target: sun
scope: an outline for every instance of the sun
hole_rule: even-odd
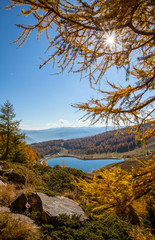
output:
[[[113,45],[115,41],[114,36],[109,36],[106,40],[107,44],[112,45]]]
[[[116,41],[115,40],[115,35],[113,34],[106,34],[105,38],[105,42],[107,46],[112,47],[114,46]]]

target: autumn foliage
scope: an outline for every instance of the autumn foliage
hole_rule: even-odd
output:
[[[100,120],[108,125],[109,123],[119,127],[122,125],[131,126],[132,131],[136,136],[136,140],[143,142],[147,139],[155,136],[155,123],[153,115],[154,109],[153,104],[155,100],[154,92],[155,66],[155,53],[154,49],[155,39],[154,25],[155,21],[154,15],[155,3],[153,0],[97,0],[87,1],[79,0],[71,1],[65,0],[61,1],[57,0],[9,0],[13,4],[9,8],[20,6],[20,12],[22,16],[30,17],[30,24],[18,24],[17,26],[22,29],[22,33],[15,42],[21,46],[28,38],[33,31],[38,30],[37,39],[39,39],[41,33],[44,32],[49,43],[48,48],[49,53],[47,58],[40,66],[40,68],[52,61],[54,67],[56,61],[61,73],[66,69],[70,72],[75,72],[80,73],[81,78],[85,77],[89,79],[91,87],[95,87],[98,93],[97,97],[93,97],[87,103],[78,103],[73,105],[74,107],[84,111],[84,119],[89,119],[93,125]],[[119,167],[115,167],[109,170],[105,169],[93,173],[92,179],[79,179],[77,185],[83,193],[88,207],[94,215],[102,216],[106,212],[112,212],[120,216],[130,216],[132,212],[136,217],[132,204],[142,196],[148,194],[155,181],[155,171],[154,156],[152,156],[152,160],[143,162],[139,168],[133,168],[132,172],[128,173]],[[118,83],[113,79],[106,79],[106,73],[109,71],[121,71],[120,78]],[[135,231],[131,233],[133,239],[147,239],[142,234]],[[109,42],[108,38],[113,38],[113,45]],[[105,90],[105,84],[108,84],[108,90]],[[149,128],[142,128],[149,124]]]
[[[132,0],[128,1],[120,0],[95,0],[89,1],[77,0],[73,1],[45,0],[11,0],[12,5],[6,7],[9,8],[17,6],[21,6],[21,16],[30,17],[30,24],[17,24],[18,27],[22,29],[22,33],[15,42],[21,46],[28,38],[33,31],[37,30],[37,40],[44,31],[49,44],[48,47],[48,56],[39,67],[41,68],[49,62],[53,62],[53,67],[57,61],[57,66],[62,73],[66,68],[69,72],[80,73],[81,78],[85,77],[89,79],[91,87],[96,88],[99,95],[94,97],[85,103],[74,104],[73,106],[83,111],[86,119],[90,119],[92,124],[94,124],[99,121],[103,121],[107,124],[112,122],[115,126],[126,125],[136,125],[135,133],[142,139],[154,136],[154,129],[152,128],[146,131],[144,135],[139,136],[139,130],[143,124],[150,123],[153,127],[155,123],[153,116],[154,111],[153,106],[155,99],[153,92],[154,88],[155,69],[154,50],[155,37],[154,24],[154,12],[155,4],[153,0]],[[106,73],[109,71],[121,72],[118,84],[115,79],[106,79]],[[108,85],[108,90],[105,90],[105,84]]]
[[[30,165],[31,165],[35,164],[38,160],[39,162],[40,156],[40,155],[35,149],[30,146],[26,144],[25,143],[24,151],[27,163]]]
[[[87,202],[87,208],[91,211],[93,215],[100,217],[104,215],[108,212],[112,212],[118,215],[127,215],[130,210],[132,205],[134,201],[140,198],[150,192],[152,186],[155,182],[155,162],[151,160],[145,162],[141,162],[141,166],[133,167],[132,171],[129,173],[119,167],[114,167],[109,169],[105,169],[99,170],[93,173],[92,179],[78,179],[78,183],[75,183],[82,191],[84,193],[83,197],[88,199]]]

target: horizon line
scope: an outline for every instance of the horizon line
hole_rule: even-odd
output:
[[[22,131],[33,131],[46,130],[53,129],[68,128],[106,128],[104,127],[109,128],[109,127],[116,128],[113,126],[109,126],[103,125],[105,126],[61,126],[55,127],[45,128],[31,129],[27,129],[21,128]]]

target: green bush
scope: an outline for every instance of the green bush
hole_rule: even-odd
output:
[[[47,167],[39,165],[37,165],[33,167],[34,171],[39,175],[43,177],[42,178],[46,183],[48,187],[49,190],[53,191],[56,195],[59,194],[64,194],[65,192],[72,191],[75,189],[75,186],[71,183],[73,179],[73,178],[82,177],[86,175],[85,173],[80,170],[72,168],[64,167],[66,168],[61,167],[57,165],[55,167],[51,167],[47,166]]]
[[[55,240],[60,240],[58,239],[65,240],[118,240],[130,240],[132,239],[130,235],[129,234],[131,230],[131,226],[128,224],[122,221],[118,218],[114,216],[109,217],[105,217],[101,219],[96,219],[98,220],[93,219],[81,222],[78,217],[75,216],[71,219],[65,215],[62,215],[58,217],[58,218],[56,226],[50,225],[45,225],[47,224],[42,225],[43,239],[48,239],[47,236],[52,238],[50,239]]]
[[[56,195],[60,195],[73,192],[75,190],[75,186],[71,183],[74,178],[80,177],[84,177],[86,174],[80,170],[72,168],[65,168],[58,166],[53,167],[47,166],[48,167],[41,165],[37,164],[33,166],[30,166],[26,164],[25,164],[6,162],[5,165],[6,170],[11,168],[12,169],[16,172],[22,175],[24,175],[27,181],[27,187],[31,187],[37,191],[45,193],[51,196]]]

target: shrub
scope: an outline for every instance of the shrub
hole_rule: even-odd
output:
[[[67,192],[70,192],[75,190],[75,186],[72,183],[72,181],[74,177],[77,178],[85,176],[86,174],[80,170],[72,168],[67,168],[69,167],[64,168],[57,165],[55,167],[43,166],[39,165],[35,165],[33,169],[38,175],[42,176],[42,179],[47,182],[46,183],[48,188],[57,194],[63,194]]]
[[[58,217],[57,225],[56,226],[48,225],[42,225],[42,229],[44,234],[44,239],[48,236],[52,238],[52,240],[60,240],[58,239],[65,240],[118,240],[129,240],[133,239],[129,234],[131,230],[132,229],[130,225],[125,222],[122,221],[118,218],[114,216],[108,217],[109,218],[95,219],[81,222],[78,217],[75,216],[71,219],[65,215],[62,215]]]

